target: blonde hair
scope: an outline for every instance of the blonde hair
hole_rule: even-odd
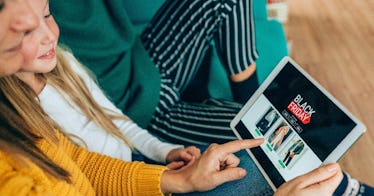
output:
[[[52,86],[56,88],[59,93],[66,95],[78,106],[88,119],[94,122],[108,133],[120,139],[133,150],[133,146],[129,140],[123,135],[119,129],[113,122],[115,119],[130,120],[125,116],[103,108],[94,100],[87,86],[81,76],[78,75],[72,68],[69,61],[64,53],[68,52],[58,46],[56,49],[57,59],[57,65],[51,72],[43,74],[38,74],[39,77]],[[11,76],[0,78],[1,87],[3,90],[5,95],[31,128],[33,130],[44,132],[40,134],[44,137],[53,139],[55,142],[55,136],[47,131],[52,128],[56,128],[62,131],[64,130],[46,114],[41,107],[34,91],[19,79],[15,75]],[[76,63],[89,73],[79,62]]]
[[[42,138],[39,133],[38,136],[32,132],[30,127],[27,124],[25,120],[19,114],[9,101],[4,95],[5,94],[0,90],[0,148],[2,152],[6,154],[19,166],[23,167],[28,165],[28,160],[36,164],[48,174],[58,179],[64,180],[69,183],[71,183],[70,176],[69,172],[64,169],[56,164],[37,147],[37,142]],[[56,138],[52,129],[48,129],[47,133],[52,135],[52,138]]]
[[[36,93],[26,84],[15,76],[15,75],[0,77],[0,87],[6,98],[14,108],[22,119],[24,119],[25,123],[29,128],[30,133],[38,137],[46,139],[48,142],[57,143],[58,139],[54,131],[56,129],[62,130],[60,126],[51,119],[43,110],[35,97],[37,97]]]
[[[36,144],[39,140],[44,139],[48,142],[58,144],[58,139],[55,130],[57,129],[62,130],[42,109],[34,98],[36,95],[34,91],[23,82],[14,76],[0,77],[0,80],[0,135],[0,149],[18,163],[22,165],[27,164],[26,158],[35,163],[47,173],[56,178],[64,180],[71,184],[70,174],[60,166],[56,164],[38,148]]]

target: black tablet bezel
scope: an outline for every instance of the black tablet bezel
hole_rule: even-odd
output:
[[[289,57],[284,57],[269,76],[245,105],[243,108],[233,120],[231,123],[231,127],[239,139],[251,139],[255,137],[247,130],[246,126],[242,123],[242,118],[256,101],[264,92],[279,73],[287,64],[292,66],[296,69],[309,81],[325,96],[334,103],[335,106],[345,114],[355,123],[355,125],[345,138],[340,141],[335,150],[329,154],[325,160],[323,160],[323,163],[336,162],[348,149],[365,131],[365,126],[358,120],[346,109],[333,97],[310,76],[295,62]],[[256,164],[264,175],[264,176],[274,190],[278,187],[285,182],[285,181],[281,175],[271,162],[265,153],[260,147],[256,147],[249,150],[247,150],[249,154],[254,160]]]

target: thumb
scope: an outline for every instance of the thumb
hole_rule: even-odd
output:
[[[321,182],[314,185],[314,187],[320,191],[322,194],[322,191],[326,191],[329,193],[327,194],[332,194],[334,192],[341,182],[343,178],[343,176],[342,172],[338,170],[338,172],[334,173],[336,174],[327,179]]]
[[[314,189],[315,187],[320,193],[324,192],[328,192],[325,194],[332,195],[337,188],[340,184],[343,178],[343,177],[342,173],[337,173],[337,174],[329,179],[314,185]],[[310,188],[312,188],[311,186]]]
[[[241,168],[235,167],[237,168],[227,168],[223,170],[222,170],[215,174],[215,178],[217,185],[223,184],[223,183],[232,181],[241,179],[242,178],[247,174],[246,170],[245,170]]]
[[[302,182],[302,187],[306,187],[311,185],[314,184],[319,183],[323,181],[327,180],[332,177],[336,175],[340,170],[339,164],[334,163],[323,166],[322,166],[314,170],[313,171],[302,176],[301,176],[299,180]]]

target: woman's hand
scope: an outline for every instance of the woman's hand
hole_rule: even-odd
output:
[[[210,145],[206,151],[198,158],[193,157],[191,161],[184,167],[178,170],[169,170],[164,172],[161,178],[161,188],[164,193],[182,193],[196,191],[205,191],[210,190],[223,183],[243,178],[246,174],[245,170],[237,167],[240,161],[233,153],[243,149],[246,149],[258,146],[265,141],[262,139],[255,139],[251,140],[237,140],[220,145],[214,144]]]
[[[194,146],[190,146],[186,148],[184,148],[174,149],[170,151],[166,157],[166,162],[168,163],[170,163],[166,166],[170,169],[174,170],[179,169],[184,166],[188,164],[193,158],[198,159],[199,159],[201,155],[200,151],[201,150]]]
[[[319,195],[332,195],[340,183],[343,177],[341,170],[338,164],[329,164],[316,169],[304,175],[298,177],[290,181],[285,183],[275,192],[275,196],[281,196],[285,195],[290,196]]]

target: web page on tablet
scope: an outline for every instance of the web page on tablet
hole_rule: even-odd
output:
[[[328,155],[334,150],[357,124],[338,107],[311,82],[293,66],[288,62],[279,73],[243,116],[237,126],[237,129],[242,137],[246,135],[250,138],[265,138],[265,142],[259,148],[268,156],[259,160],[263,166],[268,164],[267,173],[278,175],[268,169],[276,169],[283,178],[286,181],[305,173],[321,165]],[[270,176],[274,182],[275,176]],[[254,149],[255,154],[259,149]],[[251,133],[243,133],[244,130]],[[245,129],[239,128],[244,125]]]

